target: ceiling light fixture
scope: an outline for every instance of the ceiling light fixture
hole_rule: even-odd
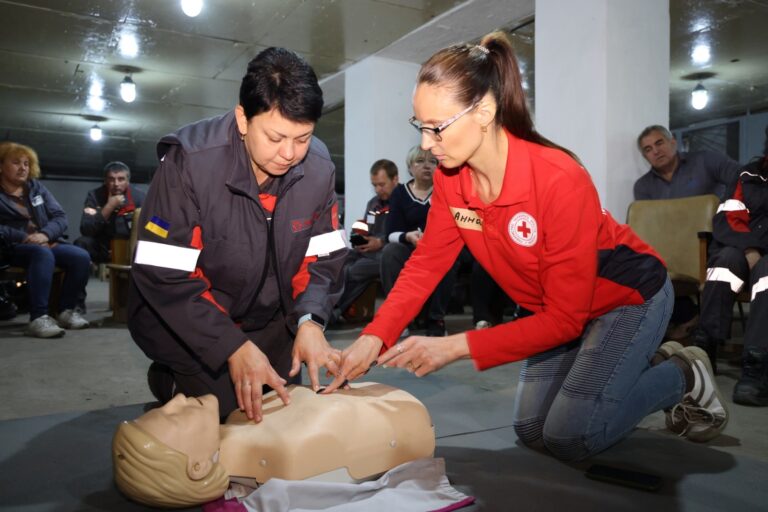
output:
[[[120,84],[120,95],[124,102],[131,103],[135,100],[137,95],[136,84],[129,75],[126,75]]]
[[[697,44],[693,49],[691,56],[693,63],[701,65],[709,63],[711,57],[710,46],[707,44]]]
[[[135,34],[129,29],[124,29],[120,35],[118,46],[118,50],[123,57],[132,58],[136,57],[139,53],[139,45]]]
[[[709,98],[707,89],[703,85],[700,81],[694,89],[691,94],[691,104],[694,109],[698,110],[702,110],[707,106]]]
[[[181,6],[183,13],[189,17],[195,17],[199,15],[202,10],[203,6],[203,0],[181,0]]]
[[[94,124],[90,129],[90,138],[94,141],[99,141],[101,140],[103,136],[103,132],[101,128],[100,128],[98,124]]]

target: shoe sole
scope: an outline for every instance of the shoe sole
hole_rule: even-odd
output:
[[[716,437],[722,433],[727,425],[730,417],[730,412],[726,403],[722,395],[714,377],[714,372],[708,356],[705,350],[696,346],[687,346],[677,355],[693,366],[693,361],[697,360],[702,362],[711,378],[713,384],[715,396],[720,403],[725,413],[725,417],[722,424],[718,428],[691,435],[686,434],[687,438],[695,442],[706,442]]]

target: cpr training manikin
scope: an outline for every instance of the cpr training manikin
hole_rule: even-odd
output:
[[[435,509],[468,498],[448,485],[441,459],[432,459],[435,446],[435,437],[429,414],[423,404],[407,392],[380,383],[353,383],[350,388],[323,396],[304,386],[289,386],[290,405],[285,406],[274,391],[265,395],[262,422],[251,422],[241,411],[234,411],[220,426],[216,396],[189,397],[179,394],[163,406],[149,411],[137,419],[120,424],[113,439],[112,452],[114,477],[120,491],[132,500],[146,505],[165,508],[186,507],[208,503],[204,510],[217,510],[214,501],[222,497],[238,497],[241,510],[261,510],[257,505],[267,492],[292,495],[283,510],[291,510],[304,482],[336,483],[334,493],[344,506],[359,493],[374,497],[370,490],[387,487],[386,500],[399,499],[392,487],[407,489],[410,478],[422,479],[435,469],[433,496],[420,497],[434,500]],[[375,509],[373,502],[361,505],[360,511]],[[399,498],[409,499],[410,494],[401,492]],[[279,497],[269,496],[272,503],[279,502]],[[425,482],[413,486],[422,491]],[[304,483],[306,491],[317,490]]]

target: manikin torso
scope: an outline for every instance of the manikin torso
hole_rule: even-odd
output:
[[[273,477],[291,480],[315,479],[346,482],[355,482],[373,478],[402,463],[433,455],[435,444],[434,433],[429,415],[424,405],[407,392],[379,383],[355,383],[350,390],[340,390],[330,395],[318,395],[308,387],[290,386],[291,404],[286,407],[274,392],[265,395],[262,423],[254,424],[240,411],[234,411],[220,429],[221,437],[219,461],[233,478],[247,484],[262,483]]]

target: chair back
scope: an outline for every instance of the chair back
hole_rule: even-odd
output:
[[[718,197],[710,194],[676,199],[654,200],[639,200],[630,204],[627,216],[627,223],[638,236],[654,248],[664,260],[672,278],[678,277],[699,283],[700,269],[699,246],[698,232],[712,232],[712,219],[716,212],[720,201]]]
[[[138,231],[140,227],[141,222],[140,221],[141,207],[137,207],[134,211],[131,228],[129,240],[129,255],[130,259],[129,264],[132,264],[135,254],[137,244],[138,240]]]

